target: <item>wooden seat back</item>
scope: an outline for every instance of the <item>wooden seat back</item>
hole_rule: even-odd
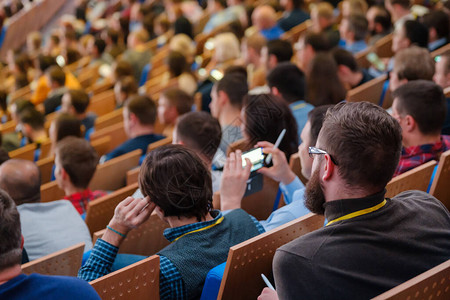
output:
[[[450,184],[449,186],[450,180],[450,149],[441,155],[437,171],[434,178],[432,185],[430,189],[430,194],[438,199],[450,210]]]
[[[170,136],[168,137],[167,137],[158,141],[152,143],[148,145],[147,153],[151,152],[152,151],[161,146],[167,145],[172,143],[173,138],[174,137]]]
[[[95,150],[99,157],[106,154],[110,148],[111,138],[110,136],[106,136],[104,137],[98,138],[95,140],[91,142],[91,145]]]
[[[114,91],[111,89],[100,93],[93,96],[87,109],[87,111],[92,112],[93,112],[99,116],[99,117],[107,114],[114,111],[116,107],[116,105]]]
[[[387,75],[382,75],[367,82],[359,86],[348,91],[346,97],[348,102],[358,102],[365,101],[373,103],[378,105],[382,94],[384,84],[387,78]],[[390,107],[392,102],[390,94],[389,89],[388,89],[385,95],[383,103],[383,107],[386,108]]]
[[[42,159],[48,157],[50,154],[52,146],[52,143],[50,139],[49,139],[45,141],[40,145],[40,152],[39,159]]]
[[[450,298],[450,260],[447,261],[413,278],[372,299],[375,300],[387,299],[391,300],[410,299],[422,299],[445,300]]]
[[[126,141],[128,137],[126,135],[123,122],[117,124],[109,126],[100,130],[93,132],[90,138],[91,142],[95,141],[96,139],[108,136],[111,138],[110,147],[110,149],[108,149],[108,152],[112,150],[118,146]]]
[[[112,193],[91,201],[88,204],[86,216],[85,221],[90,231],[91,235],[95,232],[104,229],[107,225],[113,216],[115,207],[123,200],[127,197],[132,195],[139,185],[135,184],[119,189]]]
[[[77,276],[78,271],[81,266],[82,259],[85,243],[80,243],[75,245],[32,261],[22,265],[22,272],[28,275],[32,273],[37,273],[45,275]]]
[[[18,149],[11,151],[8,153],[10,158],[13,159],[13,158],[18,159],[22,159],[27,160],[34,161],[34,157],[36,148],[36,144],[32,143],[30,144],[28,144]]]
[[[303,235],[323,227],[324,217],[310,213],[307,215],[292,221],[270,231],[259,235],[255,237],[230,248],[222,281],[219,292],[218,299],[256,299],[265,286],[264,282],[261,277],[261,273],[272,278],[272,262],[276,249],[285,244]]]
[[[98,117],[95,122],[95,130],[101,130],[107,127],[123,122],[123,108],[120,108],[108,113]]]
[[[436,161],[433,160],[406,172],[395,177],[387,184],[386,189],[386,197],[391,198],[404,191],[411,190],[418,190],[426,192],[434,169],[436,165]]]
[[[140,171],[140,167],[133,169],[128,171],[126,175],[126,184],[129,185],[136,183],[138,183],[139,175]]]
[[[50,156],[39,160],[36,163],[40,170],[41,176],[41,185],[42,185],[51,181],[52,173],[54,162],[54,156]]]
[[[306,184],[308,181],[309,180],[305,178],[302,173],[302,170],[300,158],[298,153],[295,153],[291,155],[289,162],[290,169],[297,175],[302,182],[302,183],[306,185]]]
[[[296,43],[302,35],[306,33],[311,27],[313,23],[309,20],[307,20],[303,22],[290,29],[290,30],[284,33],[280,38],[288,41],[292,44]]]
[[[12,120],[9,121],[3,124],[0,124],[0,131],[2,135],[3,135],[7,133],[14,132],[17,125],[16,121]]]
[[[450,53],[450,43],[448,43],[448,44],[436,50],[431,53],[431,55],[434,59],[437,56],[447,54],[449,51]]]
[[[140,299],[159,300],[159,256],[155,255],[104,276],[90,282],[91,286],[95,289],[102,299],[118,299],[129,300]]]
[[[63,199],[65,195],[64,191],[58,187],[58,185],[56,181],[52,181],[41,185],[40,189],[41,193],[41,202],[48,202]]]

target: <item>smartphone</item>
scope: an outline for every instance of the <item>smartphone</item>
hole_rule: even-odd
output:
[[[242,166],[245,167],[247,163],[246,159],[247,157],[250,161],[252,165],[251,172],[253,172],[263,167],[264,166],[264,162],[265,156],[261,147],[260,147],[248,151],[243,153],[242,156]]]
[[[385,71],[386,67],[384,63],[381,60],[376,53],[372,52],[368,54],[367,54],[366,58],[371,64],[375,66],[375,68],[381,71]]]

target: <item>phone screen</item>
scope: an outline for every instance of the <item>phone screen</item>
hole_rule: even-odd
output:
[[[262,148],[256,148],[251,150],[250,150],[242,154],[242,166],[245,167],[246,163],[245,157],[246,158],[248,158],[252,164],[251,172],[255,171],[259,169],[264,166],[264,154],[262,150]]]

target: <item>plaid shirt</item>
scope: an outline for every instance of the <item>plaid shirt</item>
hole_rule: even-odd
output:
[[[394,177],[423,164],[434,159],[439,160],[441,154],[446,151],[450,149],[450,136],[442,135],[441,137],[441,141],[433,144],[426,144],[418,146],[412,146],[407,148],[403,148],[401,158],[398,166],[394,175]]]
[[[111,272],[111,268],[118,252],[118,248],[100,239],[98,239],[88,260],[78,273],[78,277],[87,281],[91,281],[107,274]],[[167,257],[160,255],[160,299],[186,299],[186,288],[180,273],[175,266]],[[178,227],[165,229],[164,235],[171,243],[185,234],[211,225],[223,217],[220,211],[215,210],[210,213],[215,216],[213,220],[204,222],[199,222]],[[264,228],[254,217],[250,216],[260,233],[265,232]]]
[[[107,195],[107,193],[103,191],[98,190],[93,192],[88,188],[82,192],[76,193],[73,194],[69,196],[65,196],[64,199],[69,200],[80,214],[80,215],[86,212],[87,210],[87,204],[92,200],[96,199],[105,195]]]

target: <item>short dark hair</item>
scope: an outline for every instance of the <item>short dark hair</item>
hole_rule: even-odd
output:
[[[121,60],[117,62],[114,69],[114,72],[116,79],[121,79],[121,78],[126,76],[130,76],[133,74],[133,70],[132,65],[128,62],[124,60]]]
[[[413,80],[401,86],[394,91],[393,96],[397,103],[396,107],[399,113],[412,116],[417,123],[420,131],[424,134],[436,134],[441,132],[444,123],[446,112],[446,103],[445,96],[441,87],[433,82],[426,80]]]
[[[440,10],[438,11],[433,11],[425,15],[422,20],[423,24],[429,29],[434,28],[436,31],[438,38],[449,38],[449,31],[450,23],[449,16],[444,11]]]
[[[56,82],[59,86],[64,86],[65,84],[66,76],[62,68],[58,66],[51,66],[46,72],[52,82]]]
[[[220,123],[207,112],[190,112],[180,117],[177,121],[176,128],[177,137],[188,147],[198,152],[201,152],[207,159],[212,160],[220,144],[222,135]]]
[[[348,19],[349,31],[354,33],[354,37],[356,41],[363,40],[364,40],[368,32],[368,22],[365,16],[363,15],[357,14],[353,14],[348,17]]]
[[[314,109],[308,112],[308,120],[310,123],[310,145],[307,146],[315,146],[318,136],[323,124],[324,118],[325,120],[326,113],[329,108],[333,107],[333,105],[324,105],[316,107]]]
[[[1,235],[0,238],[2,242],[0,244],[0,272],[15,265],[20,265],[22,255],[21,242],[21,226],[19,213],[14,202],[8,194],[4,190],[0,190],[0,221],[0,231]]]
[[[383,29],[384,32],[389,31],[392,25],[391,16],[389,12],[382,6],[378,6],[378,12],[374,19],[374,23],[376,24],[377,23],[381,25]]]
[[[167,64],[171,73],[174,77],[176,77],[187,71],[188,71],[188,65],[186,57],[180,52],[176,51],[170,51],[168,56],[167,59]]]
[[[358,65],[355,58],[352,53],[344,49],[340,48],[334,48],[332,52],[333,57],[335,61],[338,66],[341,65],[348,67],[352,72],[356,72],[359,70]]]
[[[338,167],[338,172],[349,187],[371,188],[380,192],[391,179],[399,162],[402,144],[402,135],[399,123],[382,108],[374,104],[367,102],[345,103],[341,102],[328,110],[318,139],[323,144],[319,145],[333,157]]]
[[[81,54],[76,48],[72,47],[68,47],[66,50],[66,59],[67,57],[66,65],[69,65],[76,62],[81,58]]]
[[[300,100],[305,100],[306,80],[303,71],[298,68],[295,64],[288,62],[284,62],[279,64],[268,74],[267,78],[267,82],[270,88],[276,87],[281,94],[283,99],[290,103]]]
[[[82,137],[81,125],[82,125],[80,120],[76,117],[72,115],[66,113],[62,113],[53,121],[55,122],[56,138],[56,142],[57,142],[63,139],[68,136]]]
[[[409,0],[387,0],[390,1],[391,5],[397,4],[401,6],[406,9],[408,9],[411,5],[411,1]]]
[[[163,91],[161,95],[162,96],[163,96],[168,100],[171,105],[175,106],[177,112],[179,116],[180,116],[191,111],[194,101],[193,97],[184,91],[178,88],[170,88],[168,89]]]
[[[136,83],[136,79],[132,76],[125,76],[120,79],[120,92],[124,93],[128,96],[133,95],[138,93],[138,84]]]
[[[274,55],[277,59],[278,63],[286,61],[290,61],[293,55],[293,51],[292,46],[290,42],[285,40],[275,39],[276,40],[271,40],[267,42],[267,45],[268,55]]]
[[[95,38],[94,43],[95,47],[97,48],[98,52],[100,55],[104,52],[106,47],[106,43],[103,39],[99,38]]]
[[[45,55],[41,54],[38,57],[39,69],[43,72],[44,72],[51,66],[57,65],[56,60],[55,58],[49,55]]]
[[[332,46],[329,41],[328,37],[323,33],[316,33],[310,32],[312,33],[307,33],[304,38],[304,45],[310,45],[313,49],[315,52],[328,51],[332,48]]]
[[[412,45],[416,45],[420,47],[427,48],[428,46],[429,31],[428,31],[427,27],[418,21],[412,20],[406,20],[403,25],[405,32],[406,37],[409,39]]]
[[[134,96],[125,103],[125,107],[128,109],[129,113],[133,113],[138,119],[141,124],[150,125],[154,125],[156,121],[157,109],[155,104],[153,100],[146,96],[136,95],[138,96]]]
[[[98,156],[96,152],[89,142],[84,139],[71,136],[65,138],[57,143],[55,152],[60,162],[62,167],[68,175],[72,184],[76,187],[85,189],[87,188],[95,172],[98,161]]]
[[[185,217],[189,218],[194,217],[200,222],[208,213],[212,207],[212,181],[210,172],[206,167],[204,163],[194,151],[180,145],[167,145],[158,148],[150,152],[146,157],[141,167],[139,178],[139,186],[144,196],[149,196],[150,200],[163,210],[165,216]]]
[[[116,30],[112,28],[108,28],[107,31],[107,37],[109,37],[114,45],[117,45],[119,42],[120,35],[119,31]]]
[[[34,130],[44,129],[45,117],[42,113],[38,111],[33,107],[34,108],[28,108],[21,111],[19,115],[19,119],[21,123],[30,125]]]
[[[246,78],[240,73],[234,72],[225,74],[221,80],[216,83],[216,92],[223,91],[227,95],[230,101],[231,105],[238,108],[242,107],[243,100],[245,96],[248,92],[248,86]]]
[[[90,101],[89,96],[84,90],[80,89],[71,89],[66,93],[70,96],[70,100],[71,104],[74,108],[77,114],[82,114],[85,112],[89,105]]]

